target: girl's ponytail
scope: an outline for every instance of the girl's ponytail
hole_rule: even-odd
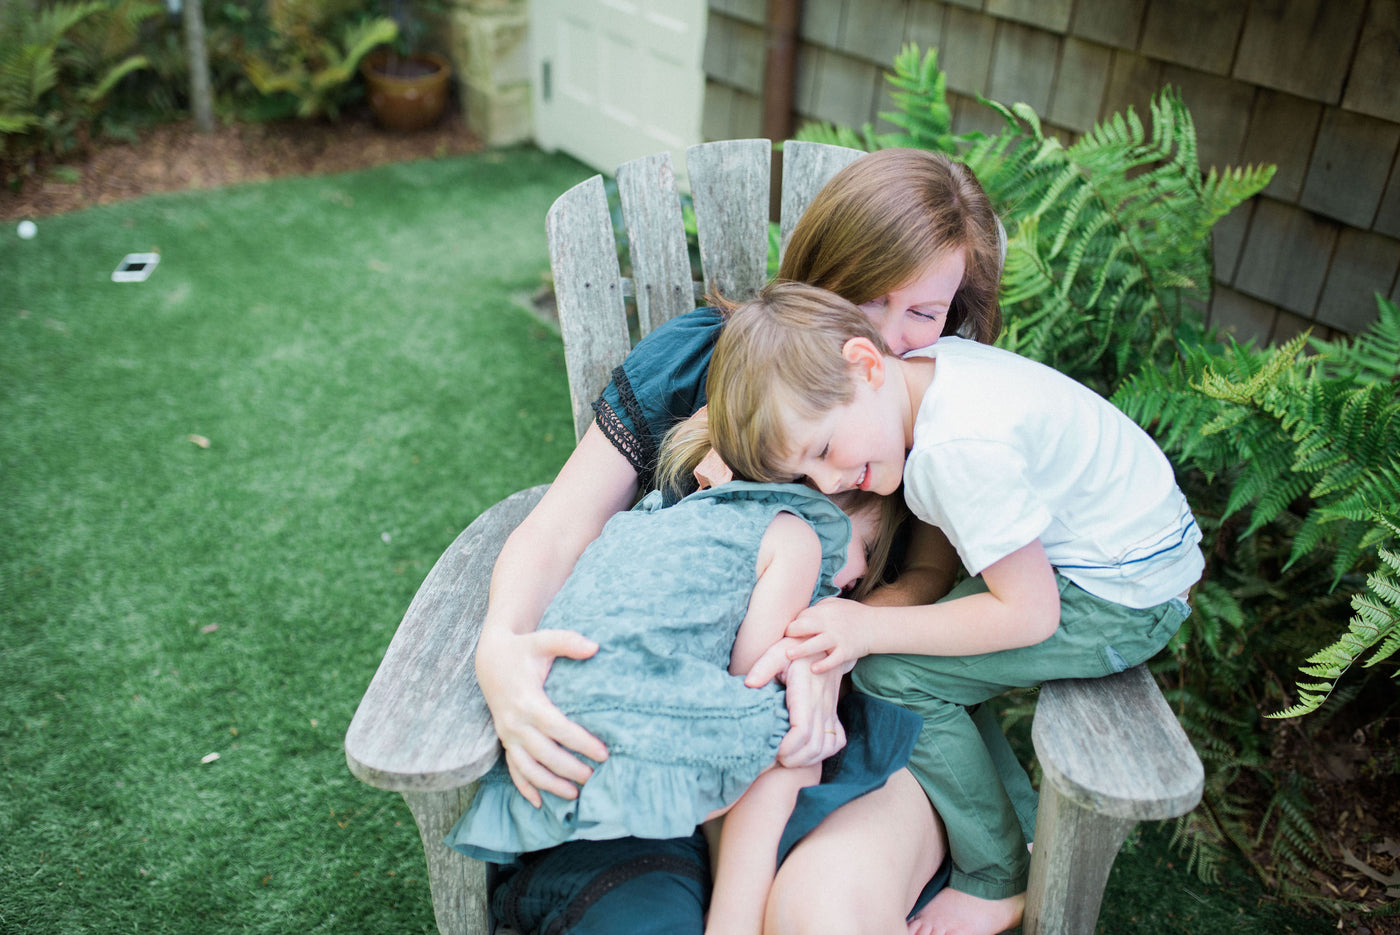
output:
[[[696,487],[694,472],[712,447],[707,411],[703,408],[689,418],[676,424],[665,436],[661,444],[656,474],[657,488],[666,493],[678,497],[694,491]]]

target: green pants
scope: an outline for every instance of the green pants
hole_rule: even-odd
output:
[[[1032,646],[972,656],[946,657],[897,654],[864,657],[851,674],[856,689],[912,710],[923,718],[923,727],[909,765],[941,817],[947,831],[953,867],[952,887],[989,900],[1025,892],[1029,867],[1026,829],[1030,786],[1018,764],[1008,764],[1009,748],[986,714],[971,709],[1011,688],[1034,686],[1048,679],[1102,677],[1146,661],[1165,646],[1190,611],[1179,598],[1148,609],[1132,609],[1092,596],[1059,574],[1061,625],[1049,639]],[[944,601],[987,590],[979,577],[962,582]]]

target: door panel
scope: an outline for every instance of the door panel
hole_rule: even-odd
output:
[[[608,174],[624,161],[664,150],[672,151],[683,174],[684,147],[701,141],[700,124],[705,75],[701,64],[707,8],[705,0],[531,0],[531,25],[538,79],[535,83],[535,136],[542,148],[562,150]]]

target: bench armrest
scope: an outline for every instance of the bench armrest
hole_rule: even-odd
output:
[[[357,778],[377,788],[401,792],[447,791],[473,782],[488,770],[498,755],[499,747],[489,713],[475,678],[473,656],[486,610],[492,570],[505,540],[547,490],[546,485],[515,493],[484,512],[461,533],[435,565],[418,590],[348,728],[345,744],[348,767]]]
[[[1189,812],[1201,798],[1204,778],[1203,765],[1146,667],[1140,665],[1106,678],[1057,680],[1044,683],[1033,720],[1032,739],[1046,781],[1061,794],[1091,812],[1131,821],[1167,819]]]

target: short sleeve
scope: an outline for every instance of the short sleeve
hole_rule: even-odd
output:
[[[696,412],[705,404],[705,385],[710,359],[724,319],[716,308],[702,308],[678,317],[660,326],[637,344],[617,369],[593,407],[599,428],[637,471],[644,490],[650,487],[661,440],[673,426]]]
[[[915,448],[906,462],[904,485],[906,502],[915,516],[945,532],[968,572],[973,575],[1040,537],[1052,523],[1052,513],[1028,481],[1028,471],[1022,456],[1010,446],[998,442],[965,440]]]

